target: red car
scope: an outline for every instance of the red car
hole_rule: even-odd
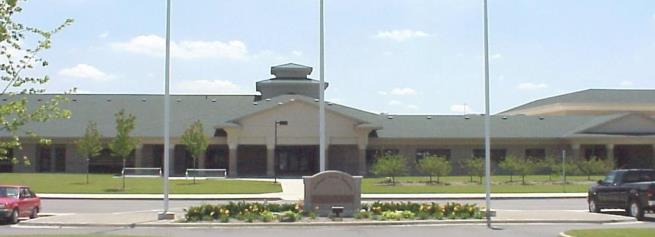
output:
[[[37,217],[41,206],[41,202],[39,197],[27,187],[23,186],[18,186],[0,185],[0,221],[6,221],[12,224],[18,223],[20,217],[28,217],[32,219]]]

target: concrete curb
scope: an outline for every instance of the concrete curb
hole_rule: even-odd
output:
[[[304,227],[327,226],[368,226],[391,225],[462,225],[485,224],[485,220],[477,220],[437,220],[415,221],[368,221],[346,222],[303,222],[283,223],[279,222],[261,223],[211,223],[207,222],[203,223],[179,223],[175,222],[165,223],[147,223],[115,224],[109,223],[105,224],[99,223],[60,223],[56,222],[42,223],[21,222],[17,225],[26,226],[34,226],[77,227],[117,227],[124,228],[147,227],[163,228],[166,227],[184,227],[188,228],[199,227],[222,227],[226,228],[255,227]],[[568,224],[572,223],[593,224],[599,224],[629,222],[633,220],[579,220],[573,219],[569,220],[553,219],[544,220],[530,219],[509,219],[507,220],[496,220],[491,223],[498,224]]]
[[[559,235],[561,237],[575,237],[570,235],[569,235],[564,232],[560,232]]]

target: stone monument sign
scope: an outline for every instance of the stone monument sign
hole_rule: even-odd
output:
[[[360,210],[361,206],[361,176],[352,176],[344,172],[331,170],[318,173],[312,176],[303,176],[304,188],[304,206],[305,210],[316,210],[318,207],[318,216],[327,216],[332,212],[332,207],[343,207],[343,212],[340,216],[350,217]]]

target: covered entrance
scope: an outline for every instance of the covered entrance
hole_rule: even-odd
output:
[[[614,155],[616,162],[616,167],[621,169],[640,168],[655,168],[653,162],[654,156],[655,156],[652,145],[616,145],[614,149]]]
[[[276,150],[277,156],[275,167],[278,175],[283,176],[291,176],[312,175],[318,172],[319,168],[319,146],[313,145],[309,146],[278,146]]]

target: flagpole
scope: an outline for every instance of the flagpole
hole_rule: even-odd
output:
[[[324,0],[320,0],[320,47],[320,67],[319,100],[319,137],[320,170],[321,172],[326,170],[326,134],[325,108],[324,93],[325,89],[324,78],[325,67],[324,56]]]
[[[169,160],[170,154],[170,94],[169,87],[170,83],[170,26],[171,4],[171,0],[166,0],[166,35],[165,58],[165,83],[164,106],[164,144],[163,187],[163,212],[159,214],[158,219],[172,219],[175,217],[169,211],[169,170],[170,162]]]
[[[485,199],[486,211],[485,209],[486,221],[487,227],[491,228],[491,199],[490,195],[491,191],[490,162],[490,158],[491,154],[490,149],[490,108],[489,81],[489,77],[488,36],[488,9],[487,0],[483,0],[484,4],[484,41],[483,45],[484,51],[484,69],[485,91],[485,117],[484,121],[485,151],[485,193],[486,191]]]

